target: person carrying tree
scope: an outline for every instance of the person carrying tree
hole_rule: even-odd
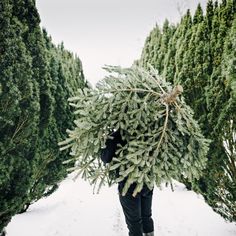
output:
[[[153,189],[150,190],[145,184],[143,188],[136,196],[133,196],[134,188],[135,190],[136,184],[132,183],[127,192],[123,197],[122,190],[124,186],[127,178],[122,181],[118,183],[119,199],[125,216],[125,220],[129,231],[129,236],[154,236],[154,223],[152,217],[152,203]],[[119,145],[123,146],[127,143],[122,139],[119,129],[110,135],[113,139],[107,139],[106,143],[106,147],[102,150],[101,157],[102,161],[106,164],[111,162],[112,158],[116,156],[116,151]],[[117,176],[118,174],[118,168],[117,170]]]
[[[71,171],[78,170],[77,176],[81,176],[88,181],[99,191],[102,186],[106,184],[110,185],[118,182],[119,197],[129,232],[129,236],[154,236],[154,223],[152,217],[152,200],[154,184],[158,187],[162,184],[172,183],[172,180],[180,180],[184,178],[192,184],[200,177],[206,165],[210,140],[205,139],[197,122],[193,117],[193,110],[185,103],[182,95],[183,89],[181,85],[173,86],[159,75],[157,71],[151,67],[149,72],[140,67],[134,66],[130,68],[107,67],[107,71],[112,75],[106,77],[97,84],[95,89],[91,88],[79,89],[76,96],[69,99],[70,105],[76,108],[75,114],[79,117],[75,120],[75,128],[68,131],[69,138],[59,143],[61,151],[70,147],[71,159],[66,161],[76,160],[76,166]]]

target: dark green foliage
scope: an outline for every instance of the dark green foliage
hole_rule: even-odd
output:
[[[81,63],[79,58],[73,56],[70,52],[66,51],[62,45],[55,47],[52,43],[45,30],[44,29],[43,34],[47,50],[46,49],[47,60],[49,67],[48,71],[51,85],[49,91],[52,98],[50,103],[48,104],[49,99],[45,99],[43,102],[44,105],[51,104],[52,110],[49,119],[45,119],[41,126],[42,130],[40,139],[38,159],[36,159],[35,170],[34,184],[31,190],[31,195],[29,201],[30,202],[40,199],[42,196],[46,195],[54,189],[55,189],[59,181],[66,177],[66,170],[72,163],[69,165],[62,165],[62,162],[66,160],[67,154],[59,152],[58,147],[58,141],[59,141],[65,138],[65,131],[68,127],[72,127],[72,123],[74,119],[71,109],[67,101],[69,97],[74,95],[76,89],[85,86]],[[45,111],[42,113],[48,116],[47,111],[44,107]],[[45,125],[46,120],[49,122]],[[45,97],[45,91],[44,93],[44,99]]]
[[[52,193],[57,187],[58,182],[66,176],[66,167],[62,163],[66,158],[66,153],[59,153],[57,142],[64,138],[65,129],[71,126],[73,121],[73,116],[67,101],[68,97],[73,96],[75,88],[85,86],[80,59],[65,50],[62,46],[56,47],[52,44],[51,39],[39,27],[40,19],[33,0],[1,0],[0,5],[0,135],[0,233],[13,215],[26,210],[29,205],[43,196]]]
[[[0,151],[1,155],[0,170],[0,215],[1,219],[0,224],[0,232],[5,224],[10,220],[11,215],[15,214],[22,206],[27,197],[26,196],[27,191],[30,187],[30,177],[32,174],[31,163],[32,157],[35,151],[38,137],[38,132],[39,112],[40,108],[39,103],[39,91],[37,81],[32,80],[33,73],[32,70],[32,57],[26,47],[24,40],[24,36],[26,29],[25,25],[13,14],[13,7],[14,3],[11,1],[1,1],[0,6],[1,27],[0,34],[0,81],[2,90],[0,96]]]
[[[235,56],[235,47],[236,29],[235,25],[236,13],[236,4],[235,0],[224,0],[220,4],[216,1],[209,0],[207,7],[205,16],[199,4],[192,20],[189,12],[183,17],[181,21],[176,27],[174,34],[169,38],[168,49],[165,53],[164,62],[164,67],[161,66],[158,56],[163,54],[159,43],[155,41],[153,36],[157,34],[160,39],[170,36],[168,32],[160,32],[157,27],[151,32],[145,45],[143,51],[139,64],[145,67],[150,63],[156,68],[170,81],[176,84],[181,84],[184,88],[184,94],[187,104],[191,105],[194,111],[194,116],[199,122],[205,136],[213,141],[210,146],[210,150],[208,154],[208,163],[207,170],[202,178],[192,186],[196,191],[200,191],[204,196],[206,200],[213,208],[217,212],[230,221],[236,221],[236,147],[235,135],[236,131],[236,103],[235,95],[236,91]]]

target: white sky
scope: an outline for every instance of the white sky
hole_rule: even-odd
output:
[[[134,60],[139,58],[146,38],[156,23],[161,26],[166,18],[171,22],[175,22],[179,20],[181,14],[188,8],[195,9],[200,1],[205,8],[207,0],[115,0],[36,0],[39,13],[41,17],[41,25],[46,28],[48,32],[52,37],[55,43],[64,42],[65,48],[77,54],[82,61],[85,76],[93,85],[100,79],[104,77],[105,73],[102,68],[105,64],[112,65],[131,66]]]

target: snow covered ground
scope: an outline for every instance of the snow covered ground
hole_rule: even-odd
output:
[[[128,236],[122,210],[119,204],[116,186],[109,188],[104,187],[98,195],[92,193],[92,187],[85,182],[79,179],[74,182],[70,177],[62,182],[58,190],[50,196],[41,200],[30,206],[29,210],[25,213],[14,217],[6,229],[9,236],[105,236]],[[170,188],[163,187],[162,190],[156,188],[153,200],[153,213],[155,224],[155,235],[160,236],[236,236],[236,225],[232,223],[227,223],[206,204],[201,196],[186,190],[184,186],[178,183],[174,187],[175,191],[173,193]]]

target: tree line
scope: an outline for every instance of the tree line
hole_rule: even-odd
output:
[[[57,189],[59,182],[66,177],[67,173],[66,169],[74,163],[64,165],[63,162],[69,157],[67,152],[59,152],[58,142],[65,138],[66,128],[71,127],[74,119],[72,111],[67,101],[69,97],[73,96],[76,90],[87,85],[83,74],[82,65],[79,57],[64,49],[63,44],[55,46],[46,31],[40,28],[40,17],[35,6],[35,0],[1,0],[0,5],[0,156],[0,233],[14,214],[26,211],[29,205],[39,199],[50,194]]]
[[[221,2],[209,0],[204,14],[200,4],[192,16],[189,9],[181,19],[179,24],[175,25],[171,24],[166,20],[162,27],[156,25],[147,38],[142,53],[140,60],[134,62],[148,69],[149,64],[158,69],[159,73],[169,81],[175,84],[179,84],[183,86],[184,90],[183,94],[187,103],[191,106],[194,111],[194,116],[198,121],[206,138],[208,138],[212,140],[208,154],[208,164],[203,176],[200,180],[191,185],[187,182],[184,177],[180,180],[190,188],[203,194],[206,201],[212,208],[226,219],[230,221],[236,221],[236,0],[222,0]]]

